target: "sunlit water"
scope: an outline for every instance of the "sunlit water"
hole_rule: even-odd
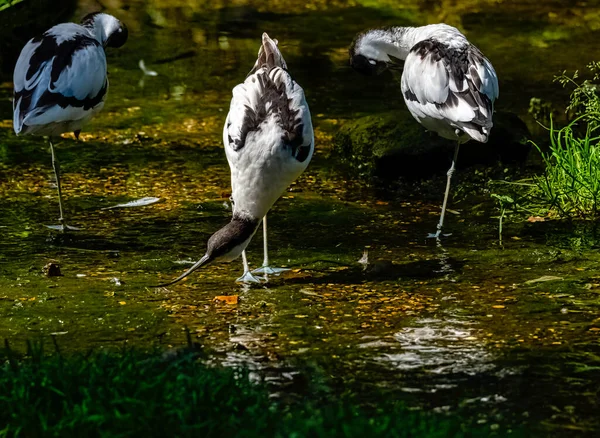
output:
[[[79,143],[66,135],[57,148],[64,172],[65,203],[71,219],[84,230],[64,237],[44,228],[58,216],[55,193],[49,182],[51,160],[41,139],[15,138],[11,131],[10,82],[2,85],[0,148],[0,335],[20,349],[25,340],[54,335],[65,351],[124,345],[177,347],[185,343],[185,326],[214,362],[249,368],[256,379],[299,394],[320,385],[369,395],[369,389],[383,390],[413,406],[450,413],[461,407],[491,425],[531,424],[549,433],[571,432],[592,434],[599,430],[597,394],[600,380],[598,242],[595,231],[535,224],[507,226],[500,245],[493,201],[489,202],[484,178],[455,192],[452,208],[461,212],[446,219],[451,235],[438,244],[424,237],[435,228],[444,177],[430,183],[440,191],[377,191],[347,177],[328,156],[334,134],[347,119],[389,109],[405,110],[397,83],[387,76],[372,81],[357,75],[347,66],[347,48],[355,33],[367,27],[394,24],[416,25],[443,19],[459,26],[492,59],[501,80],[499,107],[526,116],[530,96],[541,96],[558,103],[566,93],[550,83],[554,74],[565,69],[573,70],[600,56],[589,7],[572,7],[587,24],[584,29],[550,1],[511,5],[484,1],[462,6],[444,2],[441,9],[417,3],[405,5],[313,1],[233,6],[226,3],[127,2],[126,11],[115,1],[111,11],[129,24],[131,39],[122,49],[108,52],[111,88],[105,109],[86,129]],[[305,89],[315,123],[317,152],[308,170],[280,200],[269,217],[272,262],[293,270],[258,287],[242,288],[232,282],[241,272],[241,262],[209,267],[178,286],[163,290],[149,287],[176,276],[203,254],[208,236],[229,220],[229,174],[221,143],[221,131],[233,86],[243,79],[254,62],[262,30],[278,38],[292,74]],[[146,196],[161,197],[160,203],[138,208],[102,209]],[[248,251],[253,267],[262,261],[262,239],[257,235]],[[52,259],[60,264],[63,277],[45,277],[40,271]],[[240,295],[237,306],[215,300],[220,295]],[[139,60],[157,76],[143,75]],[[368,264],[358,263],[367,248]],[[84,1],[77,16],[90,10]],[[548,275],[556,279],[528,283]]]
[[[414,326],[405,328],[396,334],[395,338],[400,345],[401,352],[396,354],[386,354],[380,359],[389,361],[400,370],[420,370],[435,374],[446,374],[459,372],[473,375],[482,372],[488,371],[494,366],[490,363],[492,358],[488,351],[475,342],[477,338],[473,335],[467,324],[450,318],[442,320],[430,319],[417,320],[413,322]]]

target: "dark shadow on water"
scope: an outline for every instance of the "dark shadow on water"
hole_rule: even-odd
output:
[[[438,279],[446,277],[450,274],[460,274],[465,261],[449,258],[441,260],[427,260],[404,263],[394,263],[388,260],[378,260],[365,270],[361,267],[351,267],[341,270],[323,270],[307,269],[304,273],[313,275],[304,275],[296,278],[283,276],[279,277],[269,277],[269,285],[275,287],[279,285],[310,284],[355,284],[363,282],[399,281],[408,280],[421,280]],[[339,264],[333,261],[321,260],[317,262]]]
[[[531,223],[524,226],[521,232],[522,235],[527,237],[536,242],[557,247],[563,249],[567,249],[576,251],[583,250],[590,250],[600,248],[600,224],[596,221],[588,220],[590,221],[578,220],[565,220],[559,221],[552,221]]]

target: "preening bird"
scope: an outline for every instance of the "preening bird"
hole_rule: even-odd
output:
[[[387,69],[403,69],[401,87],[405,102],[413,117],[427,129],[436,132],[442,137],[457,141],[451,166],[447,174],[447,182],[440,220],[436,232],[428,236],[438,238],[442,230],[452,176],[454,172],[460,144],[472,139],[483,143],[487,142],[492,126],[494,103],[499,94],[497,75],[490,61],[457,29],[445,24],[435,24],[421,27],[394,27],[369,30],[358,35],[350,47],[350,63],[354,69],[368,75],[378,74]]]
[[[83,125],[102,109],[108,90],[107,65],[105,47],[120,47],[126,42],[128,35],[127,27],[113,16],[103,13],[92,13],[83,18],[81,24],[71,23],[58,24],[41,35],[30,40],[23,48],[17,61],[14,71],[13,125],[16,135],[29,134],[48,136],[58,192],[60,214],[59,225],[50,227],[61,230],[77,228],[66,225],[62,201],[59,164],[56,158],[51,138],[65,132],[74,132],[77,139]]]
[[[223,133],[225,150],[231,172],[233,216],[228,224],[209,237],[206,254],[182,275],[163,286],[171,285],[186,277],[199,268],[215,261],[230,262],[243,255],[244,273],[237,281],[246,282],[258,282],[249,269],[245,254],[246,248],[263,220],[264,240],[264,262],[261,272],[270,273],[267,245],[266,215],[271,207],[285,190],[308,166],[314,151],[314,134],[309,109],[302,89],[292,78],[288,72],[286,63],[274,40],[264,33],[257,61],[243,83],[235,86]]]

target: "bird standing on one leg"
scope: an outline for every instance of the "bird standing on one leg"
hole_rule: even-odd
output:
[[[267,228],[267,215],[265,215],[262,221],[263,225],[263,261],[262,266],[252,271],[253,274],[278,275],[290,269],[286,268],[281,268],[271,267],[269,261],[268,251]]]
[[[81,24],[69,23],[58,24],[41,35],[30,40],[23,48],[17,61],[14,72],[13,126],[16,134],[32,134],[48,136],[58,191],[60,215],[59,225],[50,227],[62,230],[78,228],[68,226],[65,221],[60,180],[60,169],[50,137],[66,132],[74,132],[77,139],[82,126],[102,109],[108,89],[107,65],[104,47],[120,47],[126,42],[128,35],[127,27],[114,17],[103,13],[92,13],[83,18]]]
[[[176,279],[161,286],[168,286],[181,280],[199,268],[213,261],[232,261],[242,255],[245,273],[236,281],[249,282],[258,281],[250,272],[245,255],[245,249],[270,209],[282,193],[308,166],[314,151],[314,134],[309,110],[302,88],[291,78],[284,60],[277,46],[277,42],[264,33],[257,61],[244,82],[235,87],[223,133],[226,154],[231,172],[233,215],[231,222],[210,237],[206,254],[188,270]],[[265,221],[265,261],[269,264],[266,249],[266,225]]]
[[[420,27],[396,27],[369,30],[357,36],[350,47],[350,62],[353,68],[368,75],[378,74],[389,68],[403,68],[401,87],[405,102],[413,117],[427,129],[436,132],[442,137],[457,141],[451,166],[447,174],[447,182],[440,220],[436,232],[428,236],[438,238],[442,230],[452,176],[454,172],[460,144],[473,139],[483,143],[487,142],[492,126],[494,103],[499,94],[497,75],[490,61],[455,28],[444,24],[436,24]]]

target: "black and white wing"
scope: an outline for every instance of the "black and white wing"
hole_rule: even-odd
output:
[[[313,135],[310,114],[303,90],[291,77],[287,71],[285,62],[277,47],[276,42],[264,34],[257,62],[244,82],[233,89],[233,96],[224,131],[224,142],[229,152],[240,152],[249,145],[260,144],[260,137],[279,136],[284,146],[289,148],[292,156],[301,163],[312,157]]]
[[[467,42],[441,42],[433,37],[419,42],[412,47],[406,59],[402,79],[402,90],[407,106],[415,118],[425,126],[448,138],[457,138],[453,131],[458,129],[477,141],[486,142],[492,126],[493,103],[499,94],[497,75],[491,63],[477,48]],[[446,133],[441,125],[447,125]]]
[[[227,138],[225,143],[235,152],[239,152],[249,144],[259,143],[248,140],[256,140],[261,136],[269,135],[269,130],[275,135],[280,135],[285,145],[290,147],[291,154],[301,163],[308,158],[310,152],[312,131],[310,123],[310,116],[302,88],[294,82],[286,71],[278,67],[270,71],[260,70],[251,76],[243,83],[234,88],[230,111],[226,127]],[[271,119],[275,123],[269,123]]]
[[[88,116],[93,108],[103,102],[108,87],[106,58],[103,47],[80,26],[72,23],[66,23],[55,26],[41,36],[30,40],[23,49],[16,64],[14,72],[14,97],[13,104],[15,133],[28,132],[28,127],[32,127],[82,119]]]

